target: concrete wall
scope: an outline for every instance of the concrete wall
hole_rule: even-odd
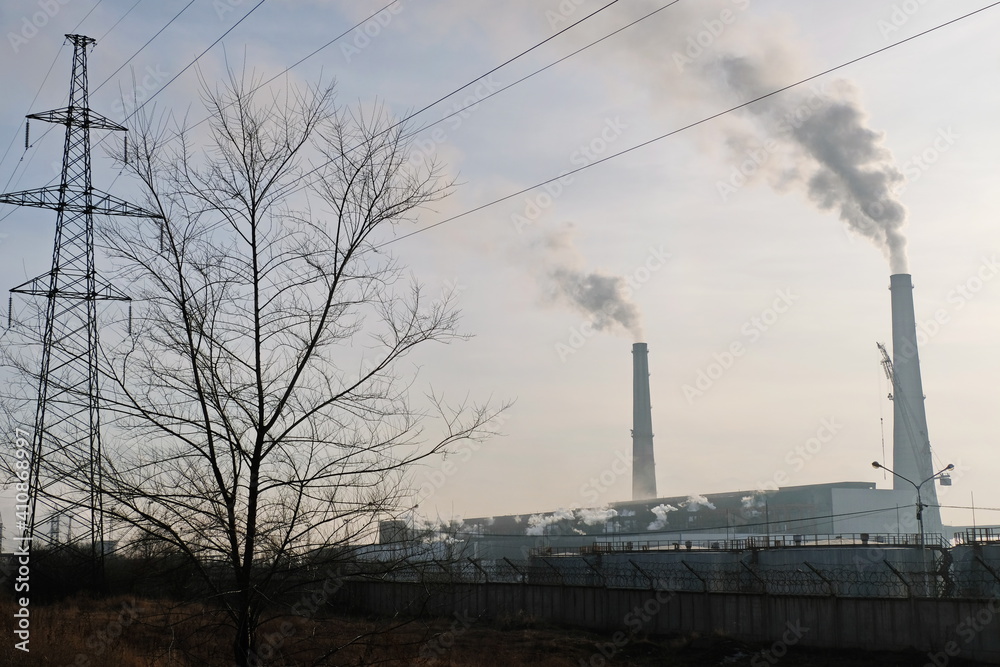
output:
[[[953,561],[951,570],[957,594],[970,597],[996,598],[1000,599],[1000,545],[994,544],[981,544],[961,545],[949,550]]]
[[[928,661],[943,667],[952,656],[1000,665],[1000,658],[1000,600],[937,599],[846,598],[790,595],[784,596],[729,593],[699,593],[575,586],[548,586],[524,584],[448,584],[434,585],[392,582],[347,581],[335,601],[359,611],[390,615],[394,613],[449,616],[458,613],[489,619],[522,614],[559,624],[606,633],[617,642],[627,642],[639,632],[658,634],[719,631],[742,640],[826,648],[855,648],[869,650],[917,650],[928,654]]]

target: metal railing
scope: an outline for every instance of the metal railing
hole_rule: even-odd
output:
[[[571,547],[545,546],[532,549],[530,556],[570,556],[591,554],[660,551],[726,551],[731,552],[761,549],[838,546],[855,546],[859,547],[886,546],[918,547],[921,543],[921,534],[873,533],[842,533],[838,534],[798,534],[763,536],[751,536],[733,539],[697,539],[596,541],[590,545]],[[947,546],[941,534],[929,533],[924,536],[926,545],[935,548]]]
[[[967,544],[1000,543],[1000,529],[987,527],[988,528],[969,528],[962,532],[954,533],[954,545]]]

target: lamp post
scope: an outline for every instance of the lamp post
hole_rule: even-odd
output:
[[[917,495],[916,508],[916,516],[919,525],[921,546],[924,547],[925,539],[922,512],[923,508],[927,506],[922,503],[920,492],[921,487],[926,483],[936,478],[944,473],[954,469],[954,464],[949,464],[944,468],[918,484],[874,460],[872,467],[876,469],[882,469],[914,486]]]
[[[946,472],[954,469],[954,464],[949,464],[944,468],[918,484],[876,461],[872,461],[872,467],[876,469],[882,469],[901,479],[911,484],[915,489],[917,497],[916,504],[916,517],[918,521],[920,534],[920,543],[922,566],[926,567],[926,552],[924,528],[922,512],[923,508],[927,506],[922,503],[920,492],[921,487],[926,483],[936,478]]]

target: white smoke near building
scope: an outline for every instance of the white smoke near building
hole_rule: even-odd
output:
[[[422,515],[416,509],[412,509],[403,516],[402,520],[412,535],[417,536],[422,540],[428,542],[437,542],[454,543],[463,539],[469,534],[476,534],[478,530],[481,534],[481,527],[467,525],[464,521],[462,516],[458,515],[445,518],[440,517],[430,518]]]
[[[618,516],[618,512],[615,509],[609,508],[596,509],[582,509],[578,510],[578,517],[580,521],[586,525],[593,526],[606,524],[612,519]]]
[[[575,516],[574,511],[561,508],[551,514],[541,514],[531,515],[528,520],[528,527],[526,531],[526,535],[531,536],[539,536],[544,535],[549,527],[564,521],[575,521]]]
[[[762,494],[756,493],[742,497],[741,501],[742,513],[745,518],[754,518],[760,516],[762,513],[760,509],[764,506],[765,500]]]
[[[646,530],[661,530],[667,526],[667,515],[671,512],[678,511],[678,508],[668,504],[661,504],[650,509],[656,517],[656,520],[649,524]]]
[[[689,496],[683,505],[690,512],[696,512],[703,507],[710,509],[715,510],[716,506],[708,500],[705,496],[695,494]]]

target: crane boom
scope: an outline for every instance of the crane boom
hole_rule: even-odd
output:
[[[895,382],[893,370],[893,365],[890,357],[888,354],[884,344],[876,342],[877,346],[882,356],[881,364],[886,376],[890,383],[890,392],[888,395],[889,400],[893,400],[893,392],[895,388]]]

